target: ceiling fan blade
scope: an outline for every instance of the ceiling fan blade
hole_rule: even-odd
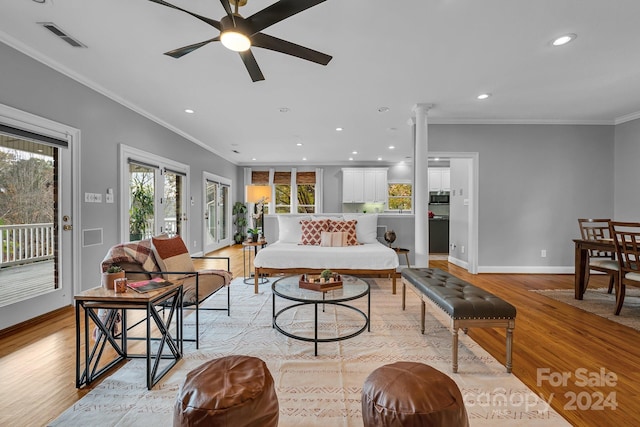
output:
[[[252,34],[257,33],[270,26],[307,9],[326,1],[327,0],[281,0],[247,18],[246,21],[252,30]]]
[[[230,5],[229,0],[220,0],[220,1],[224,8],[227,15],[231,18],[235,28],[235,26],[236,26],[234,14],[233,13]]]
[[[260,81],[265,79],[261,71],[253,54],[250,49],[239,53],[251,77],[253,82]]]
[[[192,52],[197,49],[210,43],[215,41],[219,41],[219,36],[205,41],[190,45],[175,49],[164,53],[164,54],[172,57],[177,59],[187,54]]]
[[[176,6],[162,0],[149,0],[149,1],[171,8],[181,11],[190,15],[210,25],[219,30],[221,29],[220,22],[189,11]]]
[[[300,58],[323,65],[327,65],[332,58],[332,56],[299,45],[271,36],[261,33],[257,33],[251,37],[252,46],[264,48]]]

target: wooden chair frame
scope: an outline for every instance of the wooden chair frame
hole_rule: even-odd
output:
[[[594,250],[589,250],[589,258],[588,262],[589,268],[586,272],[585,281],[585,291],[588,286],[590,270],[598,271],[609,275],[608,293],[612,293],[618,279],[619,272],[619,268],[611,268],[611,263],[605,261],[612,261],[616,259],[614,252],[609,252]],[[602,240],[611,239],[611,234],[609,225],[610,219],[603,219],[579,218],[578,222],[581,234],[583,240]]]
[[[615,245],[620,268],[616,288],[616,300],[615,315],[619,315],[623,304],[627,285],[640,287],[640,222],[628,222],[610,221],[610,232],[613,237]]]

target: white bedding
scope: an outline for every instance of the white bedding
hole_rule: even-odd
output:
[[[338,247],[327,247],[303,245],[278,241],[259,250],[255,257],[254,263],[255,267],[281,269],[293,268],[328,269],[358,269],[373,270],[396,269],[399,264],[397,253],[392,249],[378,242],[354,246]]]

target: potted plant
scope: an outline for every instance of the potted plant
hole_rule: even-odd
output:
[[[248,229],[247,230],[248,236],[247,236],[249,241],[253,242],[257,242],[259,238],[259,232],[260,232],[258,228],[250,228]]]
[[[114,281],[119,278],[124,278],[125,274],[124,270],[118,265],[114,264],[109,267],[102,275],[102,286],[113,291],[114,287]]]
[[[129,211],[130,233],[130,241],[135,241],[140,240],[145,237],[149,224],[149,220],[154,216],[154,200],[152,188],[141,181],[137,181],[133,184],[132,193],[132,198],[131,207]]]
[[[234,241],[239,244],[245,239],[245,235],[244,230],[247,224],[247,220],[246,216],[247,208],[245,204],[241,202],[236,202],[233,207],[232,212],[235,217],[234,219],[234,223],[236,227],[236,231],[234,235]]]

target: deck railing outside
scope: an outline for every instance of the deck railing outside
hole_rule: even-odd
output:
[[[0,226],[0,267],[4,267],[12,265],[23,264],[50,259],[54,258],[54,236],[53,223],[41,223],[38,224],[4,225]]]
[[[0,225],[0,268],[14,265],[25,264],[54,258],[54,236],[53,223],[40,223],[38,224],[4,225]],[[164,231],[172,237],[176,235],[176,222],[175,218],[168,218],[164,220]],[[150,229],[142,238],[149,238],[152,236],[152,232]]]

